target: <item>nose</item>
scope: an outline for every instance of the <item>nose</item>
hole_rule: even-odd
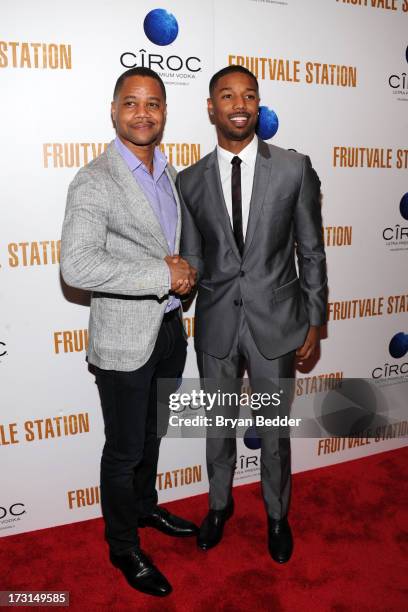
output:
[[[145,117],[149,116],[149,109],[148,105],[140,102],[135,105],[134,109],[134,113],[136,117]]]
[[[242,109],[246,107],[246,101],[243,95],[237,95],[234,100],[234,105],[233,103],[234,108],[238,109]]]

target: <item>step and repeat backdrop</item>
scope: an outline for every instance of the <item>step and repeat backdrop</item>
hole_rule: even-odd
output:
[[[59,272],[60,235],[68,186],[79,168],[102,153],[114,134],[109,112],[114,82],[123,71],[134,66],[150,66],[162,76],[168,91],[168,119],[161,148],[178,171],[199,160],[215,146],[215,134],[205,110],[209,79],[215,71],[229,64],[243,64],[259,78],[262,109],[261,135],[276,145],[308,154],[322,181],[323,234],[327,250],[330,291],[327,326],[318,360],[298,375],[297,395],[304,396],[322,388],[325,381],[359,377],[391,385],[402,394],[408,371],[408,294],[407,271],[408,239],[408,0],[209,0],[204,3],[192,0],[94,0],[57,3],[46,0],[10,0],[2,3],[0,34],[0,67],[2,118],[2,142],[0,232],[0,481],[0,537],[100,516],[99,465],[104,428],[95,383],[85,363],[89,296],[64,285]],[[297,472],[396,448],[407,443],[407,420],[401,417],[397,423],[378,428],[371,437],[293,439],[293,472]],[[207,491],[204,439],[164,439],[157,482],[161,502]],[[235,484],[242,484],[259,479],[259,449],[239,439]],[[197,376],[194,348],[194,303],[184,315],[190,342],[185,377]]]

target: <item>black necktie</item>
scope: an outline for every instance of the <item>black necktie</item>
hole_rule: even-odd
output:
[[[243,231],[242,214],[241,180],[241,171],[240,166],[242,161],[238,156],[234,156],[231,161],[232,167],[231,182],[232,204],[232,221],[234,234],[237,246],[242,257],[244,245]]]

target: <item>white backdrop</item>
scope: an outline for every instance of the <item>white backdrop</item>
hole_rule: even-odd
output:
[[[0,366],[1,388],[0,421],[0,536],[99,516],[99,459],[104,436],[97,392],[84,360],[88,315],[87,296],[63,286],[59,276],[58,247],[67,187],[79,167],[97,155],[114,136],[110,118],[110,103],[115,80],[128,67],[150,63],[164,78],[168,93],[168,119],[163,141],[164,150],[178,170],[210,151],[216,140],[206,112],[207,83],[214,72],[229,63],[243,63],[254,69],[258,65],[262,104],[277,112],[280,127],[272,142],[309,154],[322,182],[324,227],[330,284],[330,319],[319,362],[300,376],[310,377],[332,373],[342,377],[380,378],[407,377],[408,292],[407,281],[408,219],[407,141],[408,59],[407,43],[408,0],[351,3],[337,0],[256,0],[188,1],[72,0],[67,4],[46,0],[11,0],[2,3],[0,62],[3,155],[0,188],[2,199],[0,226]],[[161,502],[207,491],[203,440],[164,440],[158,478]],[[323,453],[316,439],[293,441],[293,471],[301,471],[406,445],[406,431],[402,426],[389,438],[358,447]],[[170,45],[159,45],[148,39],[142,26],[146,15],[157,7],[168,10],[178,22],[178,36]],[[239,440],[236,484],[259,479],[259,454]],[[197,375],[192,336],[185,376]],[[389,353],[389,342],[398,333],[401,349],[396,357]],[[193,307],[185,315],[187,328],[193,336]],[[359,148],[357,161],[338,147]]]

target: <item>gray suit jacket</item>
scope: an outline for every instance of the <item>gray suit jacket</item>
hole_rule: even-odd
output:
[[[160,224],[151,206],[112,141],[104,153],[79,171],[69,187],[61,246],[61,272],[67,285],[92,291],[90,314],[88,361],[103,369],[131,371],[141,367],[151,355],[168,301],[169,287],[169,269],[163,258],[169,254],[168,245]],[[166,171],[170,179],[177,205],[179,217],[176,233],[176,253],[179,247],[181,223],[180,204],[174,185],[175,171],[171,169]]]
[[[182,210],[183,228],[180,253],[199,270],[199,283],[196,310],[195,341],[197,349],[219,358],[225,357],[230,351],[238,327],[240,307],[244,308],[247,321],[257,347],[264,356],[270,359],[283,355],[302,345],[310,325],[322,325],[326,320],[327,284],[320,201],[320,183],[308,157],[267,144],[259,140],[252,195],[244,250],[242,259],[237,248],[223,195],[218,166],[216,150],[178,175],[177,182]],[[296,250],[298,259],[299,279],[295,263]]]

